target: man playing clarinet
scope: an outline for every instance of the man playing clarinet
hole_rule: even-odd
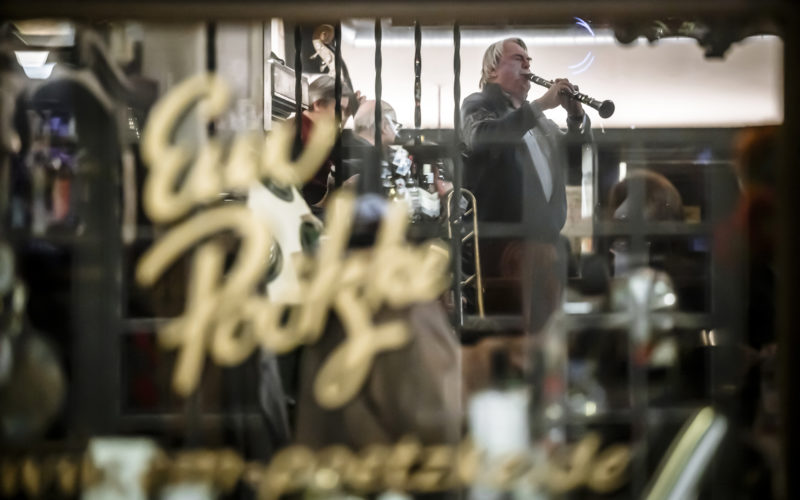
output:
[[[533,332],[540,330],[552,311],[558,307],[565,276],[565,257],[557,250],[560,232],[565,223],[567,208],[565,186],[568,145],[592,141],[590,122],[579,101],[569,98],[578,89],[566,79],[556,79],[542,96],[532,102],[526,101],[531,84],[531,58],[522,39],[510,38],[490,45],[484,54],[480,83],[481,92],[467,96],[462,105],[462,132],[465,149],[464,186],[476,195],[480,221],[522,223],[522,228],[513,239],[481,241],[482,271],[487,278],[487,304],[491,304],[489,284],[492,276],[522,281],[521,298],[512,296],[498,302],[521,305],[526,319],[526,330]],[[563,131],[542,112],[562,106],[568,112],[567,131]]]

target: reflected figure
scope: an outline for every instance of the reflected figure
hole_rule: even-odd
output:
[[[775,190],[779,126],[745,128],[737,137],[734,144],[735,161],[734,168],[741,192],[732,214],[716,228],[714,251],[722,277],[730,285],[720,291],[720,309],[728,311],[726,327],[742,333],[742,371],[740,436],[747,446],[741,466],[745,469],[741,485],[754,498],[784,498],[787,494],[781,490],[787,472],[781,468],[780,405],[777,372],[777,352],[779,348],[776,337],[775,304],[777,279],[775,253],[777,230]]]
[[[612,212],[612,218],[618,220],[629,220],[632,216],[632,212],[640,208],[634,206],[633,197],[629,196],[631,192],[637,189],[644,193],[645,204],[642,208],[642,216],[645,221],[681,221],[683,217],[683,207],[681,195],[675,187],[665,176],[649,170],[637,170],[632,172],[624,179],[612,187],[609,204]]]
[[[630,221],[638,219],[643,223],[664,222],[683,222],[683,205],[681,195],[669,179],[658,173],[649,170],[639,169],[631,173],[624,179],[612,187],[609,197],[608,218],[617,221]],[[649,238],[646,242],[646,248],[643,254],[635,255],[630,247],[630,241],[626,238],[615,239],[611,244],[612,268],[615,276],[623,275],[640,266],[649,266],[668,271],[667,267],[676,264],[676,259],[682,255],[678,243],[668,237],[659,239]]]
[[[399,320],[406,322],[410,339],[405,345],[380,352],[374,359],[364,383],[352,399],[337,408],[322,407],[315,395],[314,383],[329,357],[348,337],[343,322],[335,312],[329,314],[322,334],[318,341],[303,347],[298,372],[297,408],[295,442],[316,449],[339,444],[353,450],[361,450],[372,444],[395,444],[405,436],[412,436],[425,445],[456,444],[460,437],[461,425],[459,344],[440,301],[420,301],[398,309],[385,306],[378,311],[375,322],[379,324]],[[353,232],[350,239],[350,250],[369,257],[374,251],[374,238],[386,213],[389,202],[374,193],[360,196],[356,201]]]
[[[746,290],[747,328],[747,342],[753,347],[758,349],[775,341],[774,302],[775,292],[774,253],[775,231],[777,224],[775,217],[775,168],[778,127],[761,127],[744,130],[738,137],[734,146],[736,158],[735,171],[741,190],[740,196],[731,216],[717,228],[714,252],[719,258],[724,269],[731,273],[744,272],[744,279],[748,286]]]

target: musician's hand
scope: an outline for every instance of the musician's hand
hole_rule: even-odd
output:
[[[543,110],[552,109],[562,105],[563,107],[563,100],[570,100],[565,94],[573,92],[571,84],[565,79],[555,79],[554,82],[540,98],[535,100]]]
[[[355,96],[359,106],[365,102],[366,102],[367,99],[366,96],[361,94],[360,90],[355,92]]]
[[[570,94],[574,94],[578,92],[578,86],[572,84],[566,79],[556,79],[555,82],[558,82],[565,90],[559,92],[560,104],[567,112],[569,116],[574,117],[583,116],[584,112],[580,101],[569,97]]]
[[[577,92],[577,86],[572,85],[567,79],[555,79],[554,82],[540,98],[535,101],[543,110],[552,109],[561,106],[565,108],[570,116],[580,116],[584,114],[580,102],[570,98],[569,95]]]

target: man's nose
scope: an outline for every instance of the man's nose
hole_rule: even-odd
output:
[[[523,60],[522,67],[526,69],[530,68],[530,61],[528,60]]]

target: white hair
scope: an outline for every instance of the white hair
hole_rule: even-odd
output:
[[[496,69],[503,54],[504,46],[505,42],[513,42],[520,46],[527,52],[527,47],[523,40],[519,38],[509,38],[491,44],[486,50],[484,54],[480,81],[478,87],[482,89],[490,80],[490,73]]]
[[[335,79],[328,75],[323,74],[310,83],[308,88],[309,104],[312,104],[318,101],[329,102],[335,101]],[[347,97],[352,92],[346,83],[342,82],[342,97]]]
[[[353,119],[353,127],[354,133],[358,134],[362,132],[374,131],[375,117],[374,110],[375,100],[371,100],[365,102],[360,106]],[[381,101],[381,111],[382,121],[384,124],[387,122],[386,117],[390,112],[395,117],[396,113],[393,107],[385,101]]]

